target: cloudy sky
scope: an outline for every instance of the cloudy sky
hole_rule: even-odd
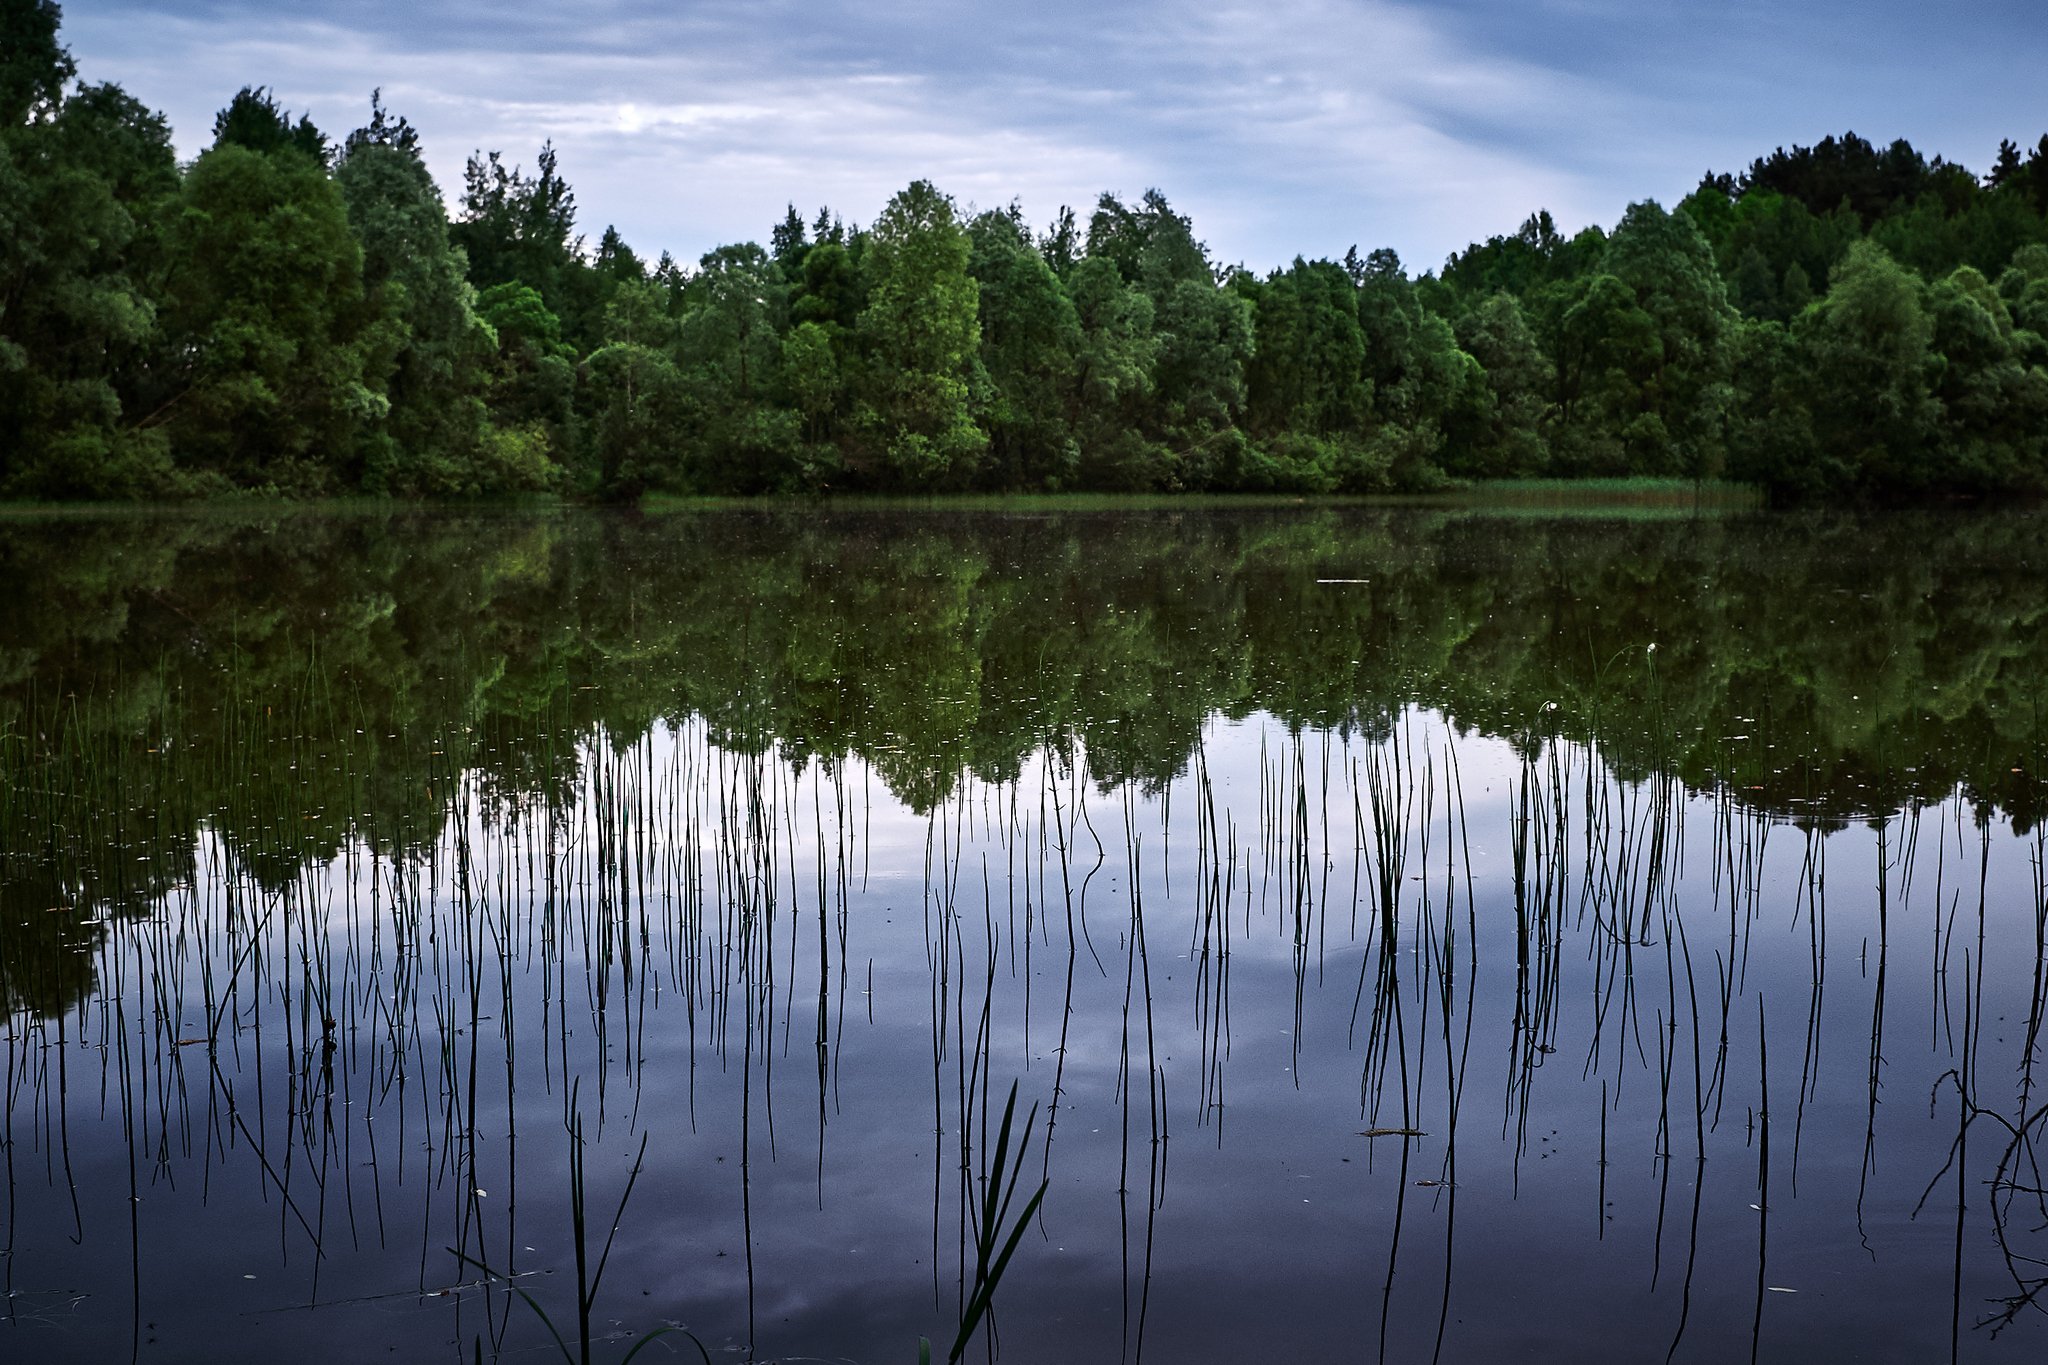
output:
[[[371,88],[421,130],[432,167],[451,191],[471,150],[495,148],[527,167],[543,139],[553,139],[592,240],[610,222],[647,255],[665,248],[687,260],[724,241],[762,240],[789,200],[867,223],[896,188],[927,177],[965,204],[995,207],[1016,198],[1039,224],[1068,202],[1085,211],[1100,191],[1163,190],[1220,258],[1266,269],[1292,258],[1392,245],[1415,270],[1548,206],[1567,229],[1613,221],[1632,198],[1680,199],[1707,169],[1740,169],[1755,154],[1850,128],[1879,142],[1901,137],[1981,171],[2004,136],[2029,145],[2048,129],[2048,27],[2032,0],[1454,0],[1402,4],[1379,0],[1037,0],[1031,4],[880,0],[65,0],[64,35],[87,79],[117,81],[171,118],[181,155],[203,149],[214,114],[242,84],[264,84],[337,137],[364,120]]]

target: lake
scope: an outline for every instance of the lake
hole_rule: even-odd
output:
[[[2,1359],[53,1361],[620,1359],[658,1329],[636,1359],[915,1362],[921,1336],[943,1361],[988,1262],[1020,1230],[968,1357],[1016,1361],[2036,1360],[2048,1346],[2048,1110],[2034,1083],[2048,1001],[2048,516],[2036,511],[1800,516],[1655,507],[930,510],[858,506],[693,512],[215,510],[0,518],[0,988],[7,1017]]]

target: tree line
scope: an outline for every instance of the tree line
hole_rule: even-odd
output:
[[[452,216],[425,164],[417,131],[373,97],[367,122],[337,142],[261,88],[244,88],[217,117],[210,147],[181,166],[164,119],[115,85],[78,83],[51,0],[0,0],[0,496],[44,498],[164,497],[229,492],[459,496],[547,490],[610,498],[679,493],[1096,489],[1372,493],[1499,477],[1733,477],[1793,499],[2033,494],[2048,483],[2048,135],[2026,153],[2005,142],[1988,174],[1851,135],[1760,157],[1742,174],[1709,174],[1674,210],[1637,202],[1614,225],[1565,236],[1546,212],[1415,277],[1386,249],[1293,263],[1264,275],[1218,262],[1164,195],[1103,196],[1085,219],[1069,208],[1035,231],[1017,205],[970,214],[927,181],[912,183],[865,226],[792,207],[766,241],[717,247],[692,264],[639,255],[609,227],[591,247],[552,146],[528,170],[495,152],[471,156]]]

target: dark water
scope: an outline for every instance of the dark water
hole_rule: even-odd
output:
[[[579,1359],[578,1297],[588,1297],[592,1359],[616,1361],[654,1327],[687,1327],[711,1359],[913,1361],[922,1335],[943,1360],[974,1277],[974,1225],[1009,1087],[1034,1115],[1011,1216],[1046,1183],[995,1300],[1002,1360],[2036,1360],[2048,1344],[2041,1059],[2048,610],[2042,515],[1652,518],[1298,509],[1115,514],[283,515],[14,519],[0,523],[0,987],[7,1015],[2,1359],[32,1361]],[[638,1359],[701,1359],[676,1333]]]

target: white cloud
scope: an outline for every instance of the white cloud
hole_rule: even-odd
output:
[[[210,137],[212,114],[244,83],[269,84],[286,107],[311,114],[335,138],[366,117],[369,90],[381,85],[386,105],[419,127],[431,162],[450,197],[459,190],[462,162],[473,149],[494,148],[527,165],[542,141],[553,140],[579,201],[579,226],[592,233],[612,222],[649,254],[666,247],[687,258],[724,241],[761,238],[791,200],[808,210],[828,202],[849,218],[870,219],[893,192],[922,176],[961,198],[999,205],[1018,195],[1042,218],[1067,199],[1087,203],[1099,186],[1137,177],[1129,157],[1064,130],[992,123],[917,72],[864,69],[789,71],[743,49],[538,54],[501,47],[448,51],[411,50],[383,36],[312,21],[270,25],[261,35],[227,36],[194,19],[130,15],[119,25],[72,24],[67,33],[91,77],[116,79],[172,117],[182,155],[195,155]]]

